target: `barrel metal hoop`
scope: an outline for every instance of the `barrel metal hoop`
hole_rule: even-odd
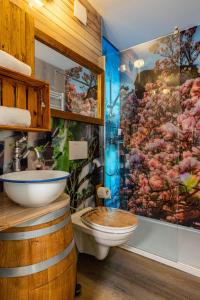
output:
[[[74,239],[73,239],[70,244],[66,247],[64,251],[53,257],[47,260],[35,264],[22,267],[12,268],[0,268],[0,278],[10,278],[17,277],[28,276],[39,272],[44,271],[58,263],[68,256],[71,252],[74,247],[75,244]]]
[[[71,216],[68,216],[68,217],[61,221],[61,222],[48,227],[36,230],[29,231],[25,232],[18,232],[14,233],[6,232],[0,232],[0,240],[5,240],[3,241],[10,240],[8,241],[14,240],[12,241],[20,240],[24,240],[36,238],[53,233],[59,230],[69,223],[70,223],[71,219]]]
[[[37,225],[40,225],[48,222],[53,221],[58,218],[62,216],[67,212],[70,210],[70,204],[69,204],[65,207],[60,209],[43,216],[33,220],[25,222],[25,223],[20,224],[14,227],[29,227]]]

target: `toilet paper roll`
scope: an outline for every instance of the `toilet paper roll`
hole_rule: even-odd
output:
[[[111,197],[111,192],[109,188],[105,187],[99,187],[97,190],[97,195],[99,198],[106,199],[110,199]]]

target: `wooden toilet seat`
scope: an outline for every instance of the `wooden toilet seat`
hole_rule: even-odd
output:
[[[115,232],[116,230],[120,232],[126,231],[130,229],[132,230],[133,228],[137,226],[137,220],[136,216],[129,212],[119,209],[110,208],[104,207],[98,207],[88,211],[81,216],[81,219],[84,224],[97,230],[108,232]]]

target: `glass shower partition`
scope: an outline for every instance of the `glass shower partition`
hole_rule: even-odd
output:
[[[200,266],[200,255],[198,251],[200,244],[200,124],[200,25],[180,32],[177,30],[171,34],[130,48],[119,52],[109,53],[106,58],[106,152],[105,184],[117,191],[117,197],[107,202],[109,206],[119,207],[138,215],[139,225],[132,238],[125,247],[136,252],[145,254],[156,259],[165,259],[174,263],[184,269],[191,268],[191,273],[199,272]],[[115,118],[112,112],[113,99],[117,99],[116,113]],[[117,91],[114,98],[113,91]],[[120,97],[116,97],[120,91]]]
[[[178,32],[128,49],[121,52],[121,64],[120,68],[121,88],[121,126],[123,137],[123,154],[121,157],[124,167],[121,171],[122,184],[121,189],[121,206],[125,207],[124,202],[128,202],[126,207],[129,211],[137,214],[139,219],[139,225],[131,240],[130,240],[127,245],[170,260],[177,261],[178,249],[177,245],[178,241],[178,237],[177,216],[179,212],[178,204],[179,190],[177,181],[179,160],[179,126],[178,119],[181,112],[179,87],[180,77],[180,37]]]
[[[175,34],[147,43],[130,48],[119,53],[115,49],[108,53],[104,51],[106,55],[106,137],[105,160],[105,185],[111,188],[113,196],[111,200],[106,202],[106,206],[118,207],[137,214],[139,219],[139,225],[133,237],[126,246],[144,251],[170,260],[177,261],[178,230],[176,216],[178,208],[178,189],[175,179],[178,175],[175,170],[179,157],[179,136],[177,119],[180,114],[179,82],[180,78],[180,59],[179,35]],[[177,53],[174,62],[172,62],[172,53],[168,53],[170,47]],[[167,53],[171,57],[166,57]]]
[[[120,144],[121,140],[120,127],[120,74],[119,70],[120,64],[120,53],[108,40],[104,38],[103,41],[103,52],[106,58],[106,71],[105,78],[106,90],[105,113],[105,166],[104,170],[105,186],[111,190],[111,199],[105,199],[105,206],[110,207],[119,208],[120,204]]]

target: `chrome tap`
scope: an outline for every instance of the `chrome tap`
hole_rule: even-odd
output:
[[[27,137],[24,136],[20,139],[15,141],[14,153],[13,164],[13,171],[17,172],[21,171],[21,159],[24,159],[28,157],[31,152],[34,152],[36,156],[36,158],[40,161],[42,161],[42,157],[40,153],[37,148],[33,146],[27,147]],[[25,147],[23,147],[23,144],[26,143]]]

